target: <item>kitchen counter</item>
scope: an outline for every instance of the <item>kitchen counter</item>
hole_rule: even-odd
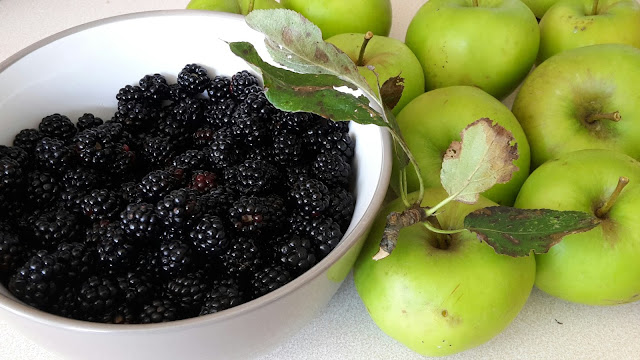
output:
[[[449,357],[453,360],[475,359],[640,359],[640,302],[612,307],[593,307],[571,304],[551,297],[534,288],[525,308],[507,329],[488,343],[466,352]],[[407,360],[424,358],[409,350],[380,331],[369,317],[354,287],[353,279],[350,275],[324,311],[293,337],[259,359],[264,360],[289,359],[364,359]],[[98,19],[128,13],[151,10],[184,8],[189,0],[0,0],[0,62],[28,45],[64,29]],[[0,359],[15,360],[62,360],[18,333],[0,317]],[[394,19],[391,37],[403,39],[411,17],[425,0],[393,0]],[[504,102],[512,102],[513,95]]]

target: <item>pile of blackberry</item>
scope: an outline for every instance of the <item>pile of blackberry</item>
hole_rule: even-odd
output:
[[[210,76],[204,67],[190,63],[181,70],[174,84],[158,74],[144,76],[137,85],[125,85],[116,96],[118,107],[111,119],[104,120],[89,113],[74,121],[59,113],[44,117],[37,128],[20,130],[12,146],[0,146],[0,282],[17,298],[36,308],[65,317],[87,321],[122,324],[165,322],[218,312],[257,298],[291,281],[325,257],[338,244],[351,220],[355,200],[349,189],[354,145],[345,122],[335,122],[312,114],[282,112],[269,103],[257,78],[245,70],[230,77]]]

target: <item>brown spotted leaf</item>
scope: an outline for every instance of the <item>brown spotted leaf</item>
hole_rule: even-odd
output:
[[[512,163],[519,157],[513,135],[503,127],[487,118],[482,118],[468,125],[461,133],[461,141],[454,141],[447,150],[444,156],[441,172],[441,182],[444,188],[453,199],[464,203],[471,204],[475,203],[478,199],[479,194],[489,189],[496,184],[508,182],[519,168]]]
[[[349,120],[363,124],[374,124],[380,126],[388,126],[380,114],[370,107],[369,99],[363,95],[358,96],[348,93],[336,90],[336,88],[345,87],[354,90],[355,86],[335,76],[326,74],[301,74],[273,66],[265,62],[259,55],[253,45],[247,42],[235,42],[229,44],[231,51],[259,69],[262,74],[266,96],[272,104],[282,110],[289,111],[299,111],[312,112],[335,121],[345,121]]]
[[[600,220],[592,214],[578,211],[561,211],[546,209],[522,209],[500,206],[479,209],[467,215],[464,221],[464,227],[470,231],[474,232],[478,238],[493,247],[496,253],[508,255],[513,257],[526,256],[532,252],[539,254],[548,252],[551,247],[561,241],[565,236],[590,230],[599,224]]]
[[[398,75],[399,76],[392,77],[386,80],[380,88],[380,96],[385,106],[392,110],[396,106],[400,99],[402,95],[404,88],[404,79]]]

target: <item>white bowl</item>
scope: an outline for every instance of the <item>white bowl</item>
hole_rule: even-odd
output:
[[[390,140],[386,131],[375,126],[351,124],[351,135],[357,140],[354,158],[356,205],[352,222],[343,239],[329,255],[314,267],[288,284],[260,298],[219,313],[167,323],[143,325],[121,325],[99,324],[73,320],[52,315],[22,304],[0,285],[0,314],[10,325],[49,350],[69,359],[218,359],[246,358],[266,352],[311,320],[329,301],[349,272],[385,195],[390,175],[391,159]],[[131,84],[146,74],[158,72],[173,80],[184,64],[197,63],[204,65],[211,74],[229,76],[250,66],[231,53],[225,41],[250,41],[266,56],[262,35],[250,29],[241,16],[201,11],[178,10],[140,13],[110,18],[67,30],[37,43],[11,57],[0,65],[0,144],[10,145],[15,134],[23,128],[36,127],[42,117],[54,113],[62,113],[74,119],[87,112],[109,119],[117,106],[113,95],[125,84]]]

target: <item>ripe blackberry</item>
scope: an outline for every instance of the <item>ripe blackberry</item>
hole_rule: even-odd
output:
[[[143,103],[145,98],[144,92],[140,86],[134,85],[126,85],[118,91],[116,97],[119,106],[125,103],[132,102]]]
[[[193,253],[191,247],[186,243],[176,240],[172,240],[168,241],[163,241],[160,245],[157,255],[157,264],[159,273],[166,277],[174,277],[188,272],[193,261]]]
[[[245,92],[245,88],[254,85],[259,85],[258,78],[254,75],[245,70],[238,72],[231,77],[231,90],[233,95],[237,97]]]
[[[31,162],[30,155],[23,149],[19,147],[15,146],[8,146],[0,145],[0,158],[9,158],[17,162],[23,171],[29,170],[31,167]]]
[[[245,160],[244,162],[236,166],[224,169],[224,177],[225,183],[233,189],[242,194],[254,194],[267,193],[279,185],[279,172],[275,167],[266,161],[258,160]]]
[[[154,203],[160,200],[170,193],[171,191],[176,189],[178,185],[176,178],[167,171],[163,170],[153,170],[143,177],[138,185],[140,190],[141,199],[144,201]]]
[[[275,239],[273,247],[274,251],[274,260],[278,263],[286,267],[290,272],[296,276],[301,274],[316,264],[317,260],[313,250],[312,241],[307,237],[300,236],[295,234],[285,234]]]
[[[26,186],[27,201],[30,207],[35,208],[44,208],[58,199],[58,195],[60,191],[59,181],[51,174],[47,172],[35,171],[27,174],[27,188]]]
[[[234,202],[229,210],[229,218],[231,222],[240,233],[257,235],[271,233],[277,230],[283,222],[285,211],[284,203],[282,199],[275,195],[271,195],[266,197],[248,196],[242,196]]]
[[[169,167],[173,170],[180,169],[188,176],[195,170],[199,169],[204,168],[208,160],[204,152],[200,151],[201,150],[190,149],[174,157],[170,163]]]
[[[79,288],[78,297],[81,309],[84,314],[84,318],[88,321],[97,322],[104,322],[105,318],[110,316],[113,311],[121,304],[121,293],[117,283],[109,278],[96,275],[94,275],[83,281]]]
[[[202,272],[197,271],[178,276],[168,281],[164,289],[164,292],[168,299],[172,300],[180,309],[180,311],[188,317],[192,317],[198,314],[206,296],[210,289],[209,281]]]
[[[227,77],[223,76],[215,76],[211,81],[207,90],[210,99],[215,102],[231,97],[231,79]]]
[[[345,232],[350,224],[353,214],[355,206],[355,199],[352,193],[344,188],[332,188],[330,191],[330,202],[328,214],[332,217],[334,221],[338,223],[342,232]]]
[[[142,243],[147,243],[155,239],[161,229],[161,225],[155,211],[155,206],[148,203],[129,203],[126,207],[120,214],[120,225],[127,236],[135,241]]]
[[[92,168],[98,171],[104,171],[108,164],[112,163],[115,156],[115,150],[117,143],[121,138],[121,134],[115,133],[118,129],[122,129],[122,124],[108,123],[99,126],[95,128],[91,128],[83,131],[76,135],[74,139],[75,149],[81,162],[84,166]]]
[[[96,245],[101,267],[109,272],[118,273],[123,273],[129,270],[134,262],[137,258],[139,249],[126,235],[123,229],[115,223],[108,225],[104,232],[99,235],[101,235]]]
[[[150,302],[159,291],[158,286],[153,280],[143,272],[130,271],[117,277],[116,278],[120,291],[123,295],[124,301],[129,304],[141,305]]]
[[[289,197],[295,211],[300,215],[311,218],[317,217],[324,213],[327,208],[329,207],[331,198],[328,187],[321,181],[314,179],[309,179],[309,180],[298,182],[293,185],[289,192]]]
[[[264,89],[259,85],[252,85],[247,87],[246,87],[243,92],[236,95],[236,99],[240,101],[244,101],[249,95],[254,94],[258,94],[264,92]]]
[[[174,112],[177,106],[171,105],[158,112],[158,115],[155,119],[155,126],[153,130],[153,135],[161,137],[166,137],[170,139],[174,142],[184,143],[186,147],[191,140],[190,138],[192,134],[192,125],[186,126],[184,120],[178,118]]]
[[[305,112],[288,112],[280,111],[274,118],[274,122],[273,129],[279,133],[288,133],[297,135],[301,135],[305,133],[307,129],[311,128],[315,123],[316,119],[313,114]]]
[[[262,296],[283,286],[291,281],[292,277],[289,271],[282,266],[276,265],[268,265],[258,271],[252,275],[250,282],[253,298],[256,298]]]
[[[207,157],[210,164],[216,169],[220,170],[235,164],[244,156],[244,145],[237,140],[233,132],[230,128],[222,128],[215,132],[209,146],[204,148],[203,151]]]
[[[178,229],[184,227],[188,221],[197,216],[201,213],[200,204],[198,200],[197,194],[194,190],[188,189],[179,189],[172,191],[156,204],[156,210],[158,217],[162,219],[167,227],[171,229]]]
[[[171,101],[176,102],[180,101],[193,95],[178,84],[174,83],[169,85],[169,96]]]
[[[213,215],[204,215],[189,234],[190,239],[193,245],[194,250],[208,258],[223,254],[229,246],[230,242],[230,235],[226,232],[223,220],[217,216]]]
[[[21,265],[26,261],[27,249],[24,243],[20,239],[17,234],[9,229],[0,229],[0,280],[4,281],[5,277],[12,273]]]
[[[117,191],[105,189],[94,189],[84,196],[80,205],[81,210],[84,215],[85,216],[92,221],[95,221],[105,219],[114,219],[120,212],[123,200],[121,194]]]
[[[112,312],[103,317],[102,322],[110,324],[137,324],[139,319],[140,306],[136,305],[131,305],[127,303],[122,303],[117,306]]]
[[[303,147],[303,140],[296,135],[287,133],[278,133],[273,136],[273,160],[280,165],[288,167],[291,166],[296,166],[306,158],[306,154]]]
[[[79,288],[74,284],[60,284],[63,286],[58,292],[56,298],[52,299],[52,305],[46,310],[53,314],[67,318],[79,320],[83,320],[85,316],[81,308],[78,296]]]
[[[221,185],[200,196],[200,203],[203,214],[216,215],[223,218],[227,218],[228,210],[231,207],[237,196],[230,188]]]
[[[152,169],[163,168],[167,165],[168,161],[174,157],[178,149],[175,143],[169,137],[151,137],[146,139],[145,139],[142,145],[141,160],[143,165]]]
[[[133,181],[128,181],[122,183],[119,188],[121,194],[123,198],[123,203],[137,203],[141,202],[142,194],[141,188],[139,184]]]
[[[34,151],[36,161],[42,168],[55,173],[62,173],[66,170],[71,167],[75,159],[71,150],[62,140],[48,137],[43,137],[36,145]]]
[[[193,145],[196,149],[202,149],[205,147],[207,147],[212,140],[214,136],[214,130],[208,127],[201,127],[194,132],[192,141]]]
[[[205,122],[204,113],[207,107],[206,106],[204,100],[196,98],[189,97],[178,102],[173,109],[175,118],[181,123],[182,127],[192,130],[197,128]]]
[[[234,116],[238,103],[235,98],[226,98],[213,103],[208,106],[203,115],[206,123],[213,129],[218,129],[226,127],[229,127],[234,124]]]
[[[245,302],[244,296],[235,282],[231,281],[225,282],[214,282],[210,291],[205,296],[199,315],[213,314],[239,305]]]
[[[80,236],[81,232],[79,221],[75,215],[64,209],[54,209],[36,217],[32,224],[32,228],[34,239],[38,245],[48,249],[54,249],[62,242],[73,242]]]
[[[58,139],[64,142],[68,141],[76,134],[77,130],[74,124],[67,116],[56,113],[45,117],[41,121],[38,128],[41,133],[44,137],[48,137]]]
[[[194,94],[198,94],[204,92],[208,88],[211,81],[207,74],[207,70],[201,66],[196,64],[188,64],[182,69],[178,75],[177,79],[177,83],[184,89],[190,93]]]
[[[254,272],[263,264],[264,258],[261,250],[252,238],[242,236],[238,236],[232,239],[230,246],[221,258],[223,267],[229,275],[236,279],[241,279]]]
[[[87,191],[96,187],[98,183],[98,177],[94,170],[87,168],[79,167],[77,168],[71,169],[64,173],[61,179],[60,184],[63,188],[68,190],[72,189],[82,191]]]
[[[118,107],[112,118],[114,122],[122,125],[128,132],[137,133],[144,131],[151,125],[155,115],[153,109],[147,104],[143,102],[133,101],[118,101]]]
[[[216,173],[208,171],[198,170],[193,173],[191,177],[191,182],[189,186],[190,188],[195,190],[199,193],[207,193],[209,192],[218,186],[218,176]]]
[[[182,317],[176,306],[171,300],[159,298],[151,301],[143,306],[139,319],[139,323],[144,324],[168,322],[178,320]]]
[[[87,129],[95,128],[104,123],[104,122],[101,118],[97,117],[90,113],[86,113],[79,117],[77,122],[76,125],[78,132],[81,132]]]
[[[113,160],[107,167],[106,176],[107,174],[107,180],[111,183],[118,183],[130,180],[134,178],[134,170],[136,163],[136,155],[127,144],[120,144],[115,149],[115,155]]]
[[[41,132],[36,129],[23,129],[15,136],[13,141],[13,145],[21,148],[25,150],[28,154],[32,154],[34,150],[36,145],[44,136]]]
[[[65,282],[71,282],[82,281],[90,276],[95,270],[95,263],[97,260],[97,255],[96,248],[90,245],[78,242],[61,242],[57,247],[53,254],[66,269]]]
[[[354,155],[355,149],[355,141],[351,138],[349,134],[339,131],[331,131],[325,137],[321,139],[317,145],[318,150],[323,153],[336,153],[343,157],[346,162],[350,162]]]
[[[13,196],[19,188],[23,178],[23,172],[18,162],[8,157],[0,157],[0,195],[7,196]]]
[[[310,166],[300,164],[299,166],[293,167],[289,167],[285,168],[285,184],[290,187],[299,182],[303,182],[308,180],[314,178],[313,174],[312,174]]]
[[[335,153],[321,153],[316,157],[311,166],[312,170],[317,178],[329,185],[344,186],[348,185],[352,171],[351,165],[343,158],[339,155]]]
[[[145,99],[151,101],[158,102],[170,99],[170,88],[165,77],[162,75],[157,73],[152,75],[146,75],[141,79],[139,81],[139,85],[144,95]]]
[[[319,217],[309,222],[306,227],[304,232],[312,241],[318,260],[323,259],[330,251],[334,249],[341,240],[343,236],[343,233],[340,228],[340,225],[331,218],[323,217]]]
[[[233,128],[236,136],[249,146],[258,146],[267,143],[271,138],[272,134],[267,119],[271,116],[273,107],[267,100],[264,94],[250,94],[236,109],[233,116],[235,126]]]
[[[63,265],[58,262],[57,258],[46,251],[39,251],[25,262],[9,280],[8,288],[11,293],[19,299],[29,305],[40,308],[44,308],[57,297],[61,279],[65,270]]]

